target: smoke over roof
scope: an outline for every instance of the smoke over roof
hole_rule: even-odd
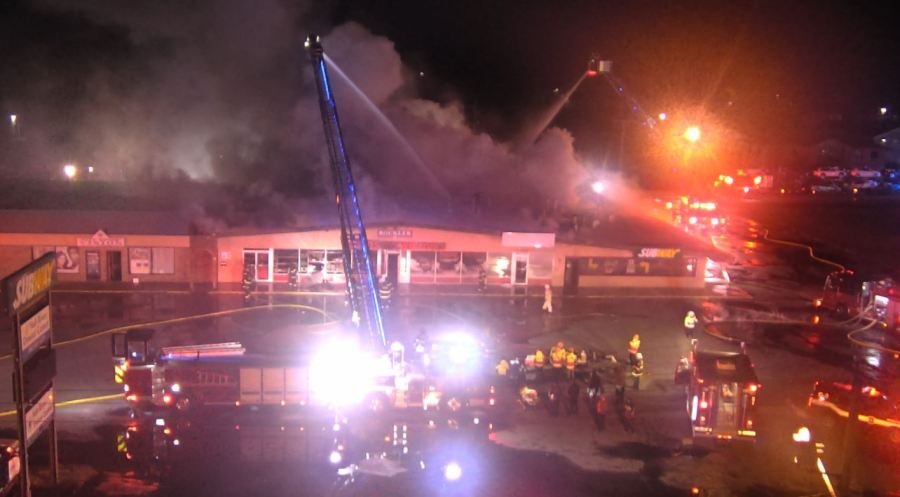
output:
[[[16,100],[4,104],[18,106],[34,162],[53,172],[64,160],[94,165],[106,178],[174,177],[185,175],[198,181],[235,185],[250,209],[254,198],[266,208],[313,214],[332,196],[327,157],[311,69],[301,46],[310,25],[321,24],[305,4],[277,0],[180,2],[176,1],[132,2],[126,7],[111,0],[85,0],[76,4],[62,0],[34,0],[33,15],[59,31],[36,42],[22,78],[33,78],[33,86],[16,92]],[[394,124],[409,145],[405,145],[333,69],[332,80],[345,137],[366,212],[390,213],[432,203],[436,213],[447,207],[428,178],[432,175],[457,201],[463,199],[475,209],[490,208],[539,211],[547,207],[571,205],[589,174],[573,149],[573,137],[565,130],[551,127],[536,144],[520,150],[473,129],[465,120],[463,102],[451,99],[438,102],[421,98],[416,83],[417,75],[406,66],[391,41],[351,21],[322,31],[326,53]],[[67,44],[73,47],[73,57],[59,51]],[[66,91],[71,98],[50,98]]]

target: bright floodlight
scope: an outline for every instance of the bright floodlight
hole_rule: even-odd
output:
[[[15,114],[10,114],[10,121],[12,126],[15,126],[17,119],[17,115]]]
[[[457,462],[451,462],[444,467],[444,476],[446,480],[452,482],[456,481],[460,479],[462,475],[462,469]]]
[[[336,450],[333,450],[329,455],[329,462],[333,464],[339,464],[342,460],[342,456],[340,452]]]
[[[63,168],[63,172],[65,176],[69,179],[72,179],[76,176],[77,172],[77,167],[71,164],[66,164]]]
[[[811,435],[810,430],[806,427],[801,427],[796,432],[792,434],[792,437],[795,442],[803,442],[803,443],[811,441]]]
[[[598,181],[593,182],[591,186],[593,191],[598,194],[602,194],[605,190],[605,186],[604,182],[598,180]]]
[[[348,406],[362,401],[374,379],[375,372],[373,358],[360,349],[358,342],[348,339],[336,339],[322,345],[315,355],[309,369],[309,380],[314,395],[325,403],[332,406]]]
[[[692,143],[696,143],[701,137],[701,131],[699,127],[695,126],[691,126],[686,129],[684,136],[685,139]]]
[[[888,109],[885,107],[881,107],[880,109],[880,113],[881,115],[885,115],[887,113]]]

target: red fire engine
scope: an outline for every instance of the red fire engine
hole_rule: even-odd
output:
[[[761,386],[749,357],[745,353],[702,352],[693,349],[688,365],[676,373],[676,382],[686,385],[687,400],[686,405],[690,418],[693,436],[706,438],[756,440],[756,409],[757,393]]]
[[[892,278],[876,279],[863,277],[852,271],[848,270],[831,273],[826,279],[822,297],[815,302],[817,306],[834,312],[840,316],[848,317],[862,314],[862,317],[871,319],[881,324],[882,327],[896,332],[900,323],[900,286]]]

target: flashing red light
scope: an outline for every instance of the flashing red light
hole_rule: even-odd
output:
[[[131,402],[136,402],[137,400],[137,395],[133,393],[132,393],[125,395],[126,401]]]
[[[753,181],[754,184],[756,185],[760,185],[762,181],[762,177],[760,176],[756,176]]]
[[[748,186],[744,186],[743,188],[743,192],[745,193],[749,193],[750,189],[750,187]]]
[[[173,399],[173,397],[169,394],[164,394],[162,398],[164,404],[169,405],[172,403]]]
[[[697,224],[698,220],[698,218],[694,216],[691,216],[689,219],[689,224],[693,225]]]
[[[709,406],[707,401],[706,400],[702,400],[700,403],[700,408],[703,409],[707,409]]]
[[[586,71],[586,76],[589,77],[594,77],[598,75],[599,73],[599,72],[595,70],[590,69]]]
[[[164,428],[163,433],[166,435],[171,435],[172,431],[169,427],[165,427],[167,428]]]
[[[760,386],[756,384],[753,384],[749,385],[749,391],[752,393],[758,392],[757,391],[759,387]]]

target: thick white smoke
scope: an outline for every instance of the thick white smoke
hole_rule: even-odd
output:
[[[279,0],[192,2],[163,1],[130,3],[127,8],[113,0],[86,0],[76,4],[60,0],[38,0],[37,5],[59,12],[78,11],[97,24],[127,29],[136,61],[129,64],[127,73],[99,69],[91,72],[87,99],[92,110],[81,109],[75,134],[76,152],[95,164],[118,168],[129,178],[149,169],[158,175],[179,170],[196,179],[245,186],[250,198],[265,199],[266,209],[283,200],[284,209],[296,212],[298,204],[310,214],[330,207],[330,178],[312,71],[302,47],[309,16],[304,5]],[[421,159],[421,163],[366,104],[332,70],[332,79],[346,141],[366,209],[382,217],[399,215],[411,205],[432,201],[435,213],[470,202],[475,208],[538,212],[575,203],[589,173],[574,151],[572,136],[565,130],[550,128],[534,145],[516,149],[472,128],[465,120],[463,101],[434,102],[418,97],[414,73],[404,65],[392,42],[351,21],[321,34],[326,52],[393,123]],[[451,203],[437,195],[428,178],[433,176],[452,196]]]

